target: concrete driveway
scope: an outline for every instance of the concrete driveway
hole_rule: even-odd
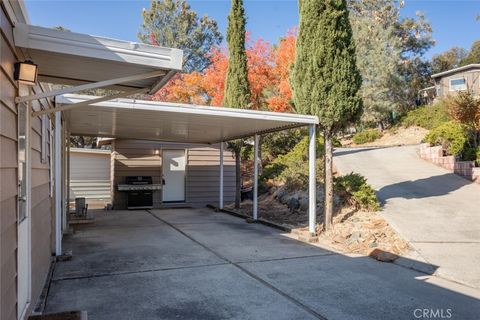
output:
[[[402,147],[337,149],[334,154],[334,163],[341,173],[355,172],[364,175],[377,191],[377,195],[384,205],[381,213],[396,230],[417,249],[423,259],[434,266],[438,266],[437,275],[480,288],[480,186],[421,159],[416,154],[418,146],[404,146]]]
[[[288,238],[278,230],[258,224],[247,224],[242,219],[204,209],[173,209],[146,211],[113,211],[99,214],[94,225],[82,227],[73,235],[66,237],[64,246],[73,250],[73,260],[57,263],[46,303],[46,312],[73,310],[88,310],[88,319],[404,319],[411,319],[427,310],[452,314],[452,319],[477,319],[480,311],[480,291],[396,265],[379,262],[367,257],[346,256]]]

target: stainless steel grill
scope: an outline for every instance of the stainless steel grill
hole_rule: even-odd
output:
[[[127,209],[148,209],[153,208],[153,191],[162,189],[160,184],[153,184],[153,180],[151,176],[130,176],[126,177],[125,184],[118,184],[116,188],[120,191],[127,191]]]

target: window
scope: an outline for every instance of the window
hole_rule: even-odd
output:
[[[450,82],[450,91],[457,91],[466,90],[467,88],[466,84],[466,80],[463,78],[460,78],[456,79],[451,79]]]

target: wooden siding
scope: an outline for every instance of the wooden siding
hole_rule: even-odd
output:
[[[17,293],[16,289],[17,231],[16,197],[17,193],[17,118],[14,100],[17,90],[16,84],[13,80],[13,64],[17,61],[16,54],[13,48],[12,23],[8,17],[2,4],[0,11],[0,135],[0,210],[0,245],[0,289],[0,320],[16,319],[17,315],[16,306]]]
[[[195,207],[205,206],[207,204],[218,204],[219,192],[219,146],[203,146],[151,141],[118,139],[112,144],[113,150],[112,156],[113,162],[113,186],[124,182],[126,176],[135,175],[148,175],[153,177],[154,183],[161,183],[162,167],[161,155],[163,150],[174,149],[182,149],[187,150],[186,173],[186,204]],[[235,179],[234,157],[230,151],[224,150],[224,192],[225,202],[234,201]],[[118,209],[126,208],[126,193],[114,190],[114,206]],[[154,207],[161,207],[161,191],[156,191],[154,195]]]
[[[1,282],[0,297],[0,319],[17,319],[17,188],[17,113],[14,99],[18,92],[18,88],[13,78],[13,67],[15,62],[22,58],[21,52],[17,52],[14,46],[12,28],[13,22],[2,2],[0,7],[0,159],[0,194],[0,265]],[[51,244],[52,216],[52,209],[49,184],[49,166],[50,156],[47,154],[47,162],[41,163],[41,118],[33,118],[31,128],[31,165],[32,169],[31,212],[31,245],[32,291],[30,311],[36,303],[45,282],[50,263],[52,248]],[[32,108],[38,111],[41,107],[40,103],[33,103]],[[36,92],[42,91],[38,86],[32,89]],[[49,149],[47,144],[47,153]]]
[[[40,295],[45,283],[51,261],[51,256],[53,251],[52,238],[54,238],[52,225],[54,220],[53,203],[50,193],[50,154],[49,137],[50,135],[48,123],[44,123],[47,125],[46,137],[42,137],[42,123],[41,116],[31,119],[31,132],[30,136],[31,154],[31,198],[31,246],[32,258],[31,262],[32,268],[32,302],[30,306],[30,311],[35,305],[37,300]],[[32,109],[36,111],[49,107],[36,102],[32,102]],[[46,139],[45,157],[46,161],[42,162],[42,139]],[[41,92],[40,88],[33,88],[35,93]],[[51,120],[47,117],[47,122]]]

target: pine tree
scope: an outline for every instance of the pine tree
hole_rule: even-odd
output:
[[[225,92],[223,104],[224,106],[244,109],[249,107],[250,97],[250,90],[248,80],[247,57],[245,47],[245,29],[246,19],[242,0],[232,0],[231,10],[228,18],[227,41],[229,52],[229,60],[225,84]],[[242,139],[228,143],[228,147],[235,153],[236,173],[236,188],[235,207],[240,208],[241,193],[241,151],[243,144]]]
[[[364,106],[362,121],[369,124],[378,124],[383,129],[384,123],[388,123],[393,111],[397,110],[398,104],[397,97],[392,93],[397,90],[392,90],[395,85],[405,86],[398,71],[401,59],[402,41],[396,33],[396,24],[399,14],[399,9],[395,5],[394,0],[350,0],[350,20],[356,45],[357,61],[357,66],[362,76],[363,82],[360,92]]]
[[[362,100],[358,93],[362,83],[360,74],[356,65],[355,47],[352,37],[352,29],[350,24],[346,0],[300,0],[300,19],[296,58],[291,80],[294,93],[295,108],[297,112],[319,116],[320,126],[324,133],[325,163],[324,173],[325,195],[325,203],[324,207],[325,229],[329,229],[332,223],[333,201],[332,148],[332,139],[334,134],[353,121],[358,119],[362,111]]]

